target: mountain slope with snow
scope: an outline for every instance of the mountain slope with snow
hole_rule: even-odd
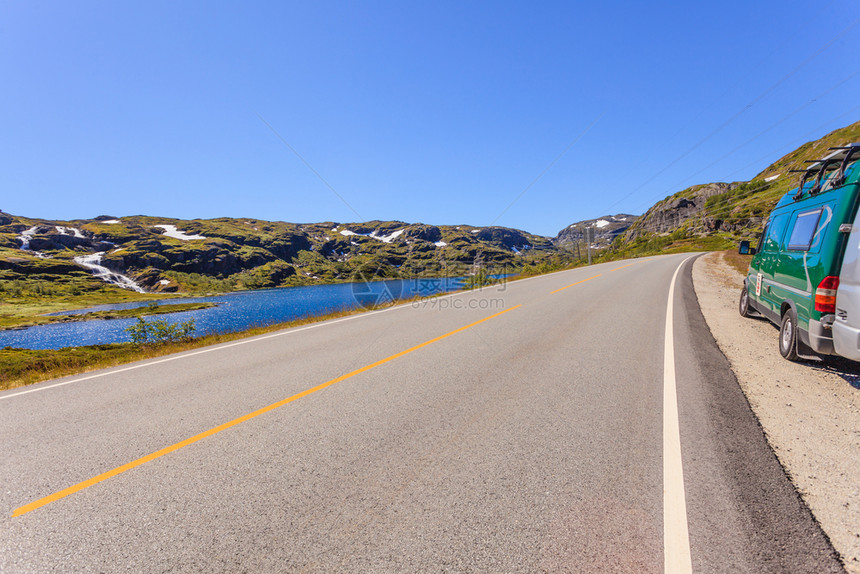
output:
[[[594,230],[594,240],[592,244],[592,248],[607,248],[617,236],[624,233],[639,217],[628,214],[618,214],[616,215],[607,215],[599,218],[576,222],[562,229],[553,240],[554,244],[561,247],[574,248],[579,244],[580,248],[585,248],[585,239],[586,229],[590,228]]]
[[[518,230],[499,227],[439,226],[391,221],[300,224],[252,219],[181,220],[146,216],[117,217],[107,216],[69,222],[40,220],[0,213],[0,279],[20,279],[43,274],[34,259],[47,259],[79,266],[105,281],[129,289],[141,288],[150,291],[176,291],[227,290],[350,280],[360,268],[364,277],[369,272],[378,277],[441,275],[448,273],[467,274],[477,266],[509,269],[544,260],[559,253],[549,239]]]

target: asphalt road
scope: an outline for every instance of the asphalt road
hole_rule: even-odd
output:
[[[684,543],[694,572],[842,572],[837,556],[778,464],[699,311],[686,261],[674,285],[672,335],[678,418],[664,405],[667,299],[673,276],[686,254],[599,265],[277,333],[0,394],[0,572],[92,571],[489,572],[660,572],[666,562],[684,564]],[[677,420],[683,475],[664,477],[664,462],[674,460],[666,420]],[[664,504],[680,498],[683,529],[677,513],[666,519]]]

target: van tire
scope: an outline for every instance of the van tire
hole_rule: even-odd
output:
[[[789,307],[783,315],[779,335],[779,349],[782,356],[787,360],[794,361],[798,359],[797,317],[795,311]]]
[[[744,286],[741,291],[739,303],[739,312],[742,317],[748,318],[754,316],[754,312],[750,306],[749,300],[749,296],[748,291],[746,286]]]

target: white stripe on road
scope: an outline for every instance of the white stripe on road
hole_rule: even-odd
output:
[[[690,258],[688,257],[677,267],[671,281],[669,290],[666,317],[664,352],[663,425],[663,485],[664,529],[664,573],[692,573],[681,450],[675,370],[673,323],[673,307],[675,283],[680,270]]]

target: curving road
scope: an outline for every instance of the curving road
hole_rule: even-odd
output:
[[[702,318],[691,286],[688,254],[592,266],[285,331],[0,394],[0,572],[69,571],[512,572],[681,571],[732,572],[842,572],[837,556],[781,469]]]

